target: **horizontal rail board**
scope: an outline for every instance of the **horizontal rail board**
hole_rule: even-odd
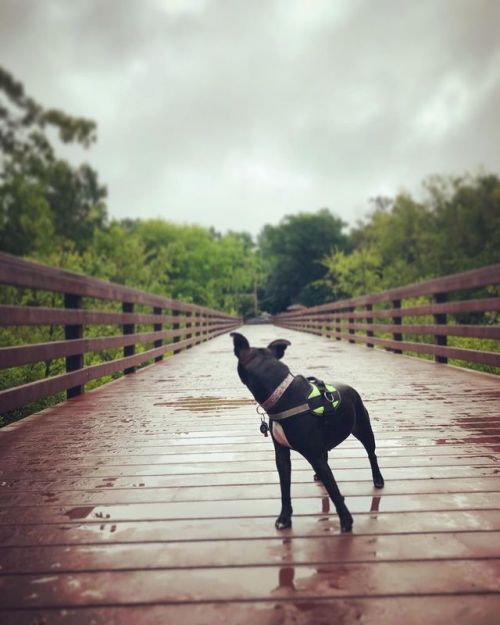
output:
[[[168,298],[95,278],[91,278],[80,274],[43,265],[0,252],[0,283],[17,287],[22,287],[51,292],[66,293],[105,300],[124,301],[136,304],[142,304],[188,312],[204,312],[211,311],[218,314],[218,311]]]
[[[49,360],[82,353],[94,352],[131,345],[152,342],[162,339],[182,336],[190,331],[184,328],[180,329],[102,337],[55,341],[37,344],[0,348],[0,368],[7,368],[19,366],[26,364]]]
[[[500,326],[466,325],[448,325],[430,324],[428,325],[380,324],[375,323],[371,324],[352,323],[330,324],[315,321],[306,323],[307,327],[312,326],[316,328],[330,328],[339,327],[340,331],[345,330],[383,332],[409,334],[432,335],[440,335],[464,337],[496,340],[500,340]],[[331,329],[326,331],[330,333]]]
[[[320,312],[336,310],[365,305],[371,305],[384,302],[422,296],[453,292],[468,289],[473,289],[493,285],[500,284],[500,264],[489,266],[413,284],[373,294],[332,302],[309,308],[306,312]],[[286,314],[292,315],[304,313],[305,310]]]
[[[492,326],[472,325],[468,326],[464,325],[439,325],[437,324],[423,325],[371,324],[346,324],[344,328],[361,331],[361,330],[380,332],[396,332],[406,334],[429,335],[438,335],[485,339],[496,340],[500,340],[500,326]]]
[[[0,325],[5,326],[57,325],[77,324],[82,325],[107,325],[146,324],[174,323],[178,324],[193,323],[199,323],[208,324],[217,322],[221,320],[231,320],[230,315],[214,315],[210,317],[194,317],[182,315],[169,315],[138,313],[100,311],[96,310],[53,308],[42,307],[2,306],[0,308]]]
[[[324,315],[316,317],[312,310],[305,310],[300,313],[283,313],[275,316],[277,320],[284,319],[292,320],[295,319],[300,319],[305,322],[309,320],[320,319],[372,319],[392,317],[421,316],[428,315],[470,313],[479,312],[500,311],[500,298],[485,298],[477,300],[469,300],[396,308],[358,311],[333,312],[329,315]]]
[[[330,332],[333,337],[361,343],[377,345],[383,347],[396,350],[401,350],[416,353],[423,353],[446,357],[464,361],[493,366],[500,366],[500,352],[492,352],[436,345],[431,344],[389,339],[338,332]],[[322,332],[318,330],[307,329],[294,324],[279,322],[281,326],[292,329],[297,329],[321,336]]]

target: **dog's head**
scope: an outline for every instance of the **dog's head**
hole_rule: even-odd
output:
[[[280,361],[284,354],[287,347],[291,344],[288,340],[282,339],[273,340],[266,348],[251,347],[246,337],[238,333],[230,333],[233,338],[234,352],[238,360],[238,374],[241,380],[251,391],[257,401],[263,402],[275,388],[279,385],[289,372],[289,368]]]

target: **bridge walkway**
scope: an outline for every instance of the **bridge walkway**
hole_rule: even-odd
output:
[[[345,381],[360,390],[371,415],[386,483],[384,491],[374,491],[364,450],[352,436],[331,454],[331,465],[355,518],[354,534],[343,536],[323,486],[312,481],[312,471],[300,457],[292,455],[293,530],[277,532],[273,524],[279,509],[279,489],[271,441],[258,433],[259,420],[247,389],[239,383],[229,335],[220,337],[0,430],[0,620],[3,625],[43,624],[121,624],[247,625],[380,623],[490,625],[497,622],[500,609],[500,386],[498,378],[263,324],[242,329],[252,343],[262,345],[281,336],[292,341],[285,359],[292,372]]]

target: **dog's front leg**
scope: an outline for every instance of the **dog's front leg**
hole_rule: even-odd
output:
[[[324,456],[318,459],[308,459],[316,473],[326,489],[336,509],[340,522],[342,532],[352,532],[353,519],[348,509],[340,492],[330,467]]]
[[[292,524],[292,517],[293,511],[291,503],[291,468],[290,449],[281,445],[273,439],[275,450],[275,454],[276,464],[280,479],[281,497],[282,506],[280,514],[275,522],[276,529],[283,529],[290,528]]]

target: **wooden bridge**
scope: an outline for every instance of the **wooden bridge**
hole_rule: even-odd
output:
[[[0,281],[62,293],[67,307],[0,306],[3,324],[60,323],[68,336],[53,343],[59,357],[66,357],[67,372],[1,393],[2,411],[67,388],[72,398],[0,429],[0,621],[3,625],[94,624],[279,625],[379,623],[494,625],[500,612],[500,384],[495,376],[354,344],[363,340],[398,352],[409,351],[404,306],[383,307],[364,301],[296,313],[276,320],[287,328],[265,325],[242,327],[252,344],[264,345],[280,336],[292,341],[285,360],[293,372],[346,381],[359,389],[370,411],[386,486],[382,492],[373,490],[368,462],[361,445],[352,437],[331,453],[331,465],[355,518],[353,535],[342,535],[323,486],[312,481],[312,471],[300,457],[292,457],[293,530],[275,531],[273,521],[279,511],[279,489],[271,441],[259,433],[259,420],[248,392],[238,379],[228,331],[240,322],[212,311],[51,270],[3,257]],[[1,367],[48,357],[47,344],[4,347],[0,352]],[[128,369],[171,352],[181,352],[84,394],[83,383],[99,374]],[[129,350],[114,361],[84,367],[83,353],[111,343]],[[111,337],[84,338],[83,325],[103,322],[120,324],[125,333]],[[428,346],[435,358],[469,358],[470,354],[445,351],[457,349],[436,340]],[[122,301],[121,310],[94,311],[90,308],[98,297]],[[441,322],[425,323],[427,335],[454,336]],[[427,306],[442,306],[421,314],[444,315],[448,306],[457,308],[457,299],[449,303],[435,301]],[[499,310],[499,298],[486,297],[487,304],[464,304],[477,310]],[[469,333],[493,338],[499,327],[470,326]],[[498,280],[498,267],[485,278],[474,278],[480,287]],[[495,351],[470,359],[495,365]],[[136,332],[135,323],[156,325],[150,332]],[[361,312],[370,328],[359,328]],[[144,340],[144,352],[130,349]],[[433,284],[430,297],[445,283]],[[152,316],[139,306],[156,308]],[[377,329],[390,316],[390,327]],[[397,301],[393,291],[385,301]]]

